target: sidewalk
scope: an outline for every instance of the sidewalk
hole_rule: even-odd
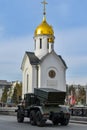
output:
[[[70,119],[70,123],[76,123],[87,124],[87,117],[74,116],[71,116]]]

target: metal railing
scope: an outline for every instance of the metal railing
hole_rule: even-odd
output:
[[[78,116],[87,117],[87,107],[73,107],[69,109],[71,114],[71,116]]]
[[[0,107],[0,114],[7,115],[16,115],[15,109],[16,111],[17,107]]]

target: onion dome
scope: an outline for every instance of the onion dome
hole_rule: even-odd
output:
[[[52,26],[48,24],[45,17],[44,16],[42,23],[38,26],[37,27],[35,30],[34,35],[35,37],[39,35],[48,35],[49,36],[48,41],[48,42],[53,43],[54,41],[54,32]]]

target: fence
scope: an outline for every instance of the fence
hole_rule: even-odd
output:
[[[76,116],[80,117],[78,116],[83,117],[87,117],[87,107],[71,107],[73,108],[69,108],[71,116],[74,116],[72,117]],[[14,111],[18,108],[16,107],[0,107],[0,114],[7,115],[15,115],[18,114]]]
[[[0,114],[5,115],[16,115],[16,114],[15,110],[18,108],[14,107],[0,107]]]
[[[87,107],[73,107],[69,109],[71,114],[71,116],[76,116],[87,117]]]

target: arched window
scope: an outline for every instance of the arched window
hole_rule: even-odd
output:
[[[29,74],[27,74],[27,91],[28,93],[28,89],[29,81]]]

